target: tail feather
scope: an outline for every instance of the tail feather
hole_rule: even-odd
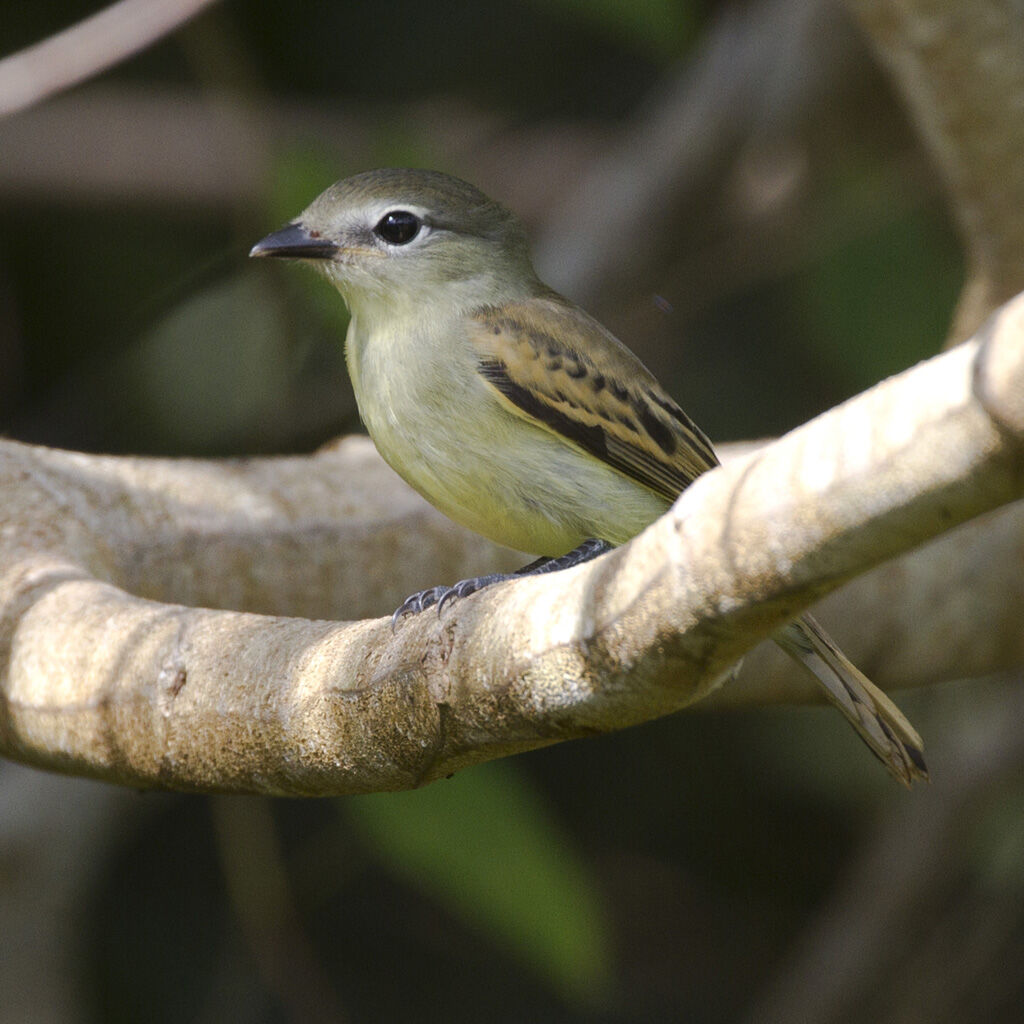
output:
[[[880,690],[850,662],[813,618],[806,614],[773,637],[779,646],[811,672],[822,686],[829,700],[839,708],[867,745],[894,777],[908,788],[915,780],[928,780],[928,774],[923,755],[923,743],[917,732],[888,696]]]

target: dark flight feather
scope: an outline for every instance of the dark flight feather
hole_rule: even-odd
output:
[[[553,295],[480,311],[472,319],[479,328],[470,330],[470,339],[477,348],[479,373],[522,415],[568,441],[671,502],[698,476],[719,463],[709,440],[668,395],[644,365],[609,332],[580,309]]]

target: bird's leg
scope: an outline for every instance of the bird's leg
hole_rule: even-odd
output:
[[[585,541],[576,548],[560,556],[554,557],[543,556],[516,571],[505,578],[510,578],[531,575],[537,575],[569,568],[590,561],[612,549],[613,545],[603,540],[592,538]]]
[[[558,557],[543,556],[511,573],[494,573],[462,580],[450,587],[436,586],[410,595],[393,614],[392,621],[394,627],[407,614],[417,614],[436,604],[439,615],[445,605],[457,598],[466,597],[494,583],[566,569],[589,561],[610,550],[612,545],[605,541],[591,538],[571,551]]]

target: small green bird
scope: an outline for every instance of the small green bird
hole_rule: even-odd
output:
[[[488,575],[412,594],[395,613],[396,620],[502,580],[576,565],[632,538],[662,514],[697,476],[719,464],[710,442],[634,354],[592,317],[539,281],[532,266],[525,233],[515,216],[471,185],[436,171],[391,169],[365,172],[332,185],[289,225],[256,243],[249,255],[307,260],[337,286],[352,313],[347,338],[347,362],[362,419],[382,456],[408,483],[450,518],[506,546],[546,555],[517,573]],[[808,614],[773,635],[779,646],[809,669],[878,758],[904,785],[927,777],[920,737],[892,701],[855,668],[814,620]]]

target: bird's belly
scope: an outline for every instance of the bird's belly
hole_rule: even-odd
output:
[[[349,329],[349,363],[361,416],[381,455],[411,486],[451,519],[499,543],[537,555],[560,555],[592,536],[618,545],[636,534],[668,508],[666,500],[544,428],[511,411],[475,370],[475,354],[468,352],[461,358],[439,360],[436,355],[450,350],[452,342],[441,344],[410,331],[379,338]],[[394,373],[394,360],[402,360],[403,373]]]
[[[382,455],[411,486],[451,519],[503,545],[534,554],[560,555],[593,536],[618,545],[635,535],[667,509],[667,503],[651,491],[563,441],[503,410],[490,411],[487,428],[462,424],[449,413],[443,421],[412,435],[389,424],[378,430],[367,424]]]

